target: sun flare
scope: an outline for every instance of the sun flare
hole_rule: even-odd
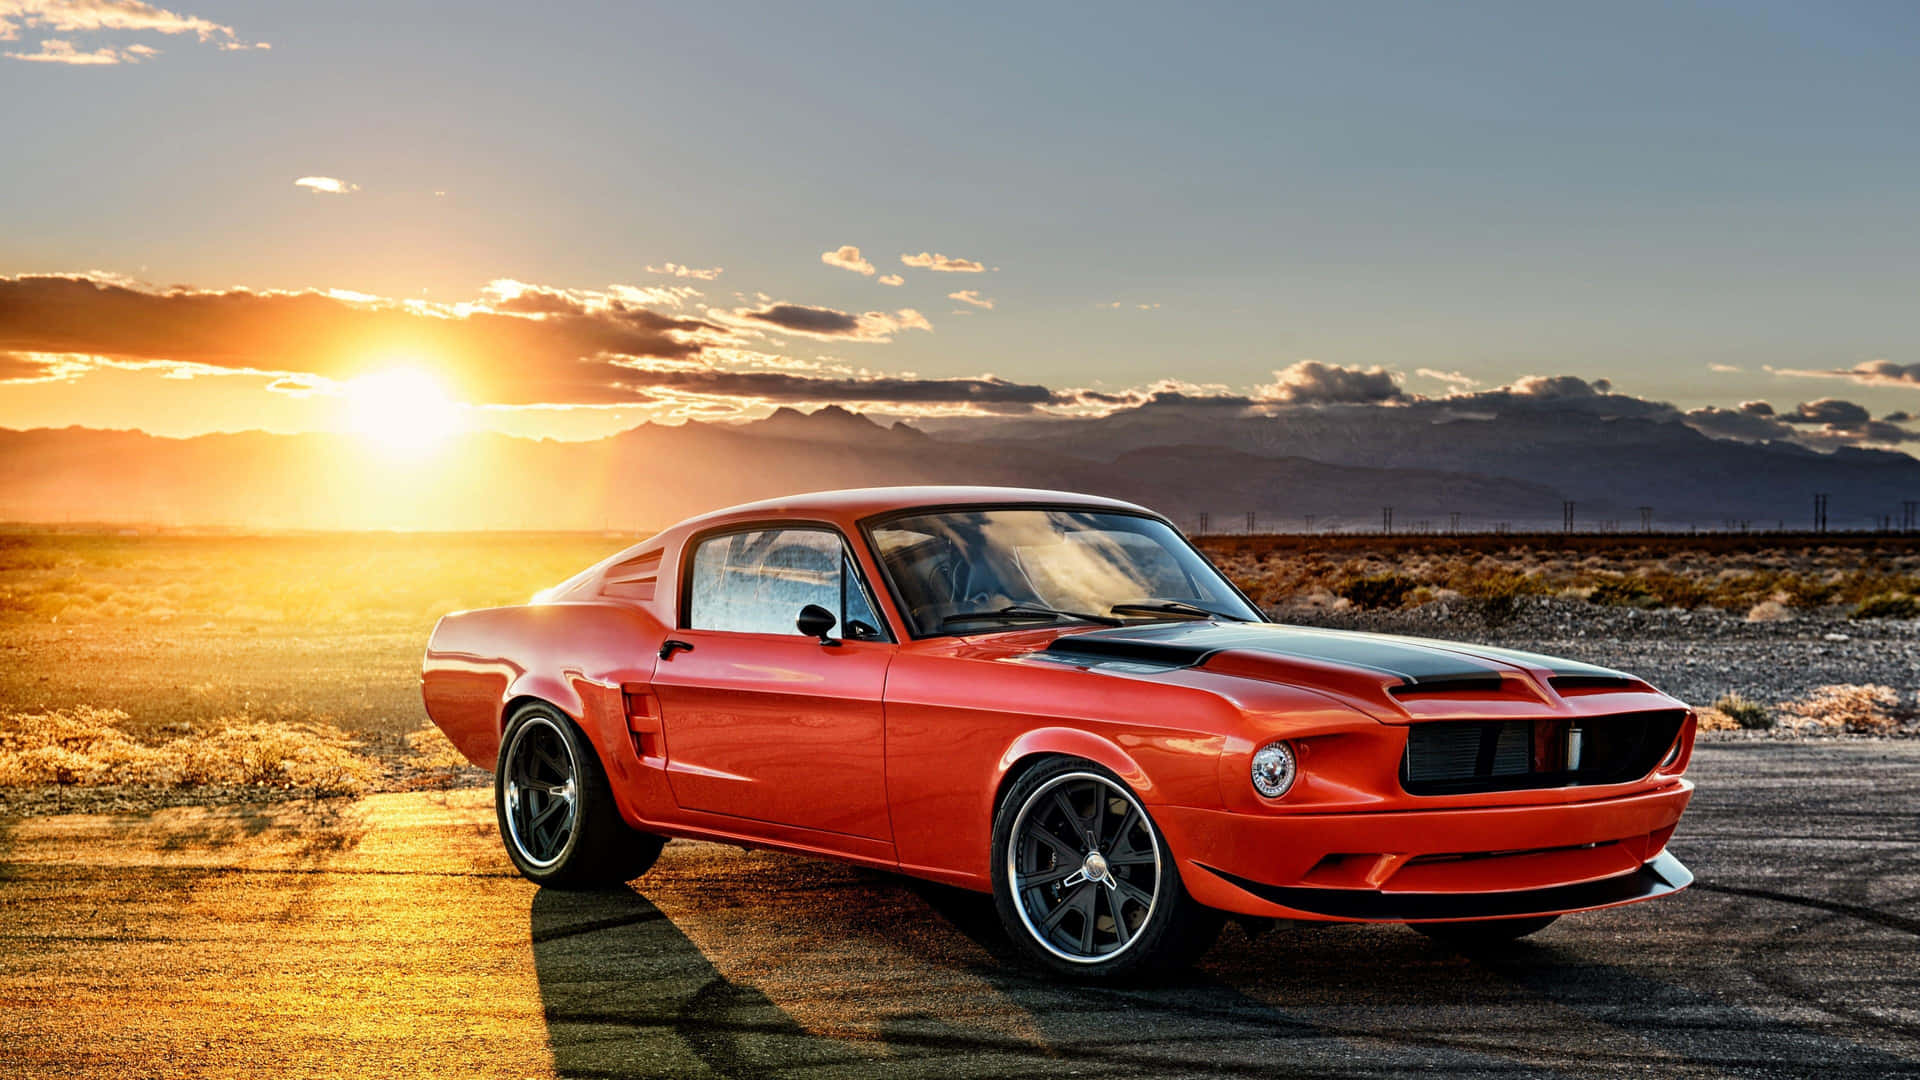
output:
[[[411,368],[398,368],[354,379],[345,385],[346,423],[349,430],[367,440],[372,445],[396,457],[423,458],[463,427],[462,407],[449,398],[438,381],[425,372]]]

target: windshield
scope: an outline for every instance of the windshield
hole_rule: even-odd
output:
[[[1172,527],[1157,519],[1132,514],[1044,508],[949,510],[890,519],[869,529],[875,549],[916,637],[1069,621],[1119,622],[1149,619],[1222,617],[1237,620],[1263,619]]]

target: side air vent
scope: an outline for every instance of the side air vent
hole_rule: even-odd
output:
[[[659,568],[662,561],[662,550],[653,550],[609,567],[604,580],[602,595],[639,601],[650,601],[654,598]]]

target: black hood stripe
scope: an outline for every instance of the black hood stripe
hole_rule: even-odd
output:
[[[1344,665],[1396,677],[1407,686],[1465,682],[1498,677],[1509,664],[1541,668],[1561,675],[1617,675],[1607,669],[1516,651],[1394,636],[1266,624],[1232,624],[1192,622],[1106,629],[1062,636],[1051,643],[1045,652],[1063,659],[1128,660],[1188,667],[1199,666],[1221,651],[1240,650]]]

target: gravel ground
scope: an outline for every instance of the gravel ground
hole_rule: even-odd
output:
[[[1490,618],[1470,605],[1431,604],[1400,611],[1281,610],[1275,617],[1297,624],[1407,634],[1518,648],[1600,664],[1633,673],[1688,703],[1702,706],[1731,691],[1771,705],[1806,695],[1812,688],[1833,683],[1884,684],[1909,694],[1920,687],[1920,620],[1852,620],[1835,615],[1800,615],[1787,621],[1755,622],[1715,609],[1684,611],[1611,607],[1552,597],[1524,597],[1508,618]]]

